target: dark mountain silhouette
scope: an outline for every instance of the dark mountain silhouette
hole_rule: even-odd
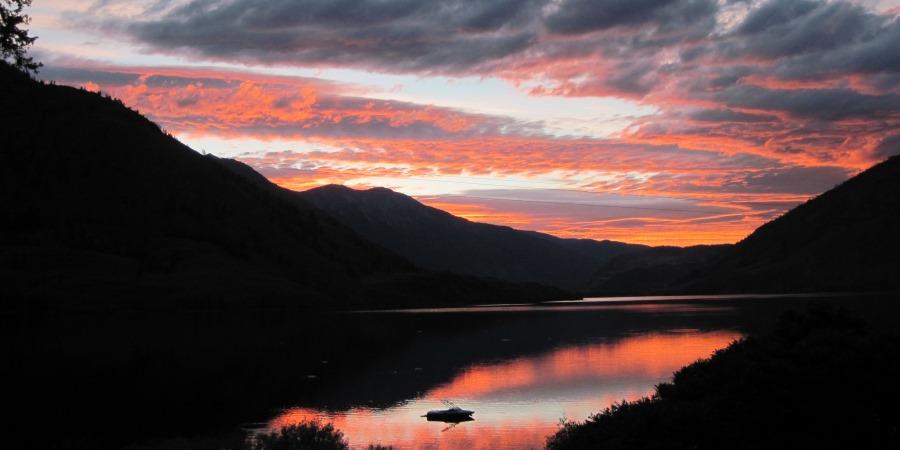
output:
[[[900,157],[895,156],[878,164],[819,196],[795,208],[779,218],[763,225],[742,241],[725,251],[702,271],[684,280],[685,288],[694,291],[712,292],[735,291],[800,292],[835,291],[872,291],[900,289],[900,200]]]
[[[469,221],[438,209],[424,205],[411,197],[383,188],[356,190],[343,186],[329,185],[298,193],[300,197],[325,211],[366,238],[408,258],[416,264],[429,269],[490,277],[520,282],[531,281],[578,291],[584,290],[595,268],[614,257],[646,248],[645,246],[608,241],[596,241],[585,239],[564,239],[532,231],[522,231],[507,227]]]
[[[0,111],[4,111],[0,140],[0,284],[6,297],[87,307],[94,305],[209,304],[307,304],[472,302],[559,298],[564,295],[556,290],[422,271],[403,258],[364,239],[320,210],[251,173],[236,174],[233,164],[195,152],[161,130],[157,125],[113,99],[74,88],[42,84],[5,65],[0,66]]]
[[[900,232],[900,157],[895,156],[861,173],[831,190],[797,207],[780,217],[762,226],[742,241],[732,246],[673,248],[655,248],[617,258],[605,265],[595,274],[591,292],[604,294],[701,293],[754,292],[808,292],[879,291],[900,289]]]
[[[616,257],[600,267],[594,274],[588,292],[595,295],[618,295],[663,293],[671,291],[677,292],[676,286],[687,277],[706,268],[709,262],[731,246],[729,245],[700,245],[688,247],[672,247],[668,246],[654,247]]]

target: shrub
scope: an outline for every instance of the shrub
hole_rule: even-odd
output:
[[[255,436],[248,441],[248,450],[348,450],[349,446],[342,432],[334,428],[332,424],[322,424],[318,422],[312,421],[288,426],[272,432]]]

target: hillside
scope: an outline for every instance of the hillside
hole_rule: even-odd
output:
[[[520,282],[536,282],[576,291],[583,291],[596,268],[614,257],[646,248],[642,246],[608,241],[596,241],[584,239],[563,239],[542,233],[516,230],[509,227],[473,222],[425,205],[410,197],[384,188],[357,190],[342,186],[329,185],[298,193],[300,197],[325,211],[366,238],[407,258],[416,264],[429,269],[496,278]]]
[[[66,305],[81,308],[117,306],[186,305],[267,304],[344,305],[352,303],[431,303],[560,298],[561,292],[422,271],[403,258],[369,242],[313,206],[295,198],[287,199],[280,188],[236,174],[215,158],[199,154],[160,130],[158,126],[119,102],[88,91],[36,82],[5,66],[0,66],[0,110],[6,112],[0,134],[0,281],[5,299],[25,299],[36,304]]]
[[[709,263],[731,246],[728,245],[701,245],[688,247],[654,247],[616,257],[600,267],[593,275],[588,292],[592,295],[647,295],[659,293],[677,292],[686,277],[693,276],[706,270]]]
[[[894,156],[762,226],[745,239],[726,251],[701,273],[697,273],[684,281],[685,289],[692,291],[716,292],[736,291],[775,292],[874,291],[900,289],[900,257],[900,157]]]
[[[680,248],[655,248],[614,258],[595,273],[590,292],[596,294],[715,293],[750,292],[771,293],[804,292],[883,291],[900,289],[900,257],[900,185],[900,157],[894,156],[764,225],[736,245]]]

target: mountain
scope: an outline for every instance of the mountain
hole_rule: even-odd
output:
[[[202,305],[325,305],[504,301],[561,298],[561,291],[420,270],[404,258],[361,237],[320,210],[251,173],[237,174],[232,164],[197,153],[160,129],[157,125],[113,99],[82,90],[37,82],[6,66],[0,64],[0,111],[4,112],[0,138],[0,293],[2,298],[81,308],[119,306]]]
[[[329,185],[298,193],[300,197],[325,211],[366,238],[407,258],[420,266],[434,270],[490,277],[519,282],[536,282],[575,291],[584,290],[595,269],[613,257],[646,248],[642,246],[608,241],[596,241],[584,239],[564,239],[537,232],[516,230],[509,227],[473,222],[425,205],[410,197],[384,188],[358,190],[336,185]]]
[[[678,292],[676,287],[687,277],[706,268],[710,261],[730,247],[729,245],[700,245],[688,247],[675,247],[669,246],[653,247],[616,257],[603,265],[594,273],[587,292],[592,295],[604,296],[615,295],[636,295],[674,292]]]
[[[900,232],[900,156],[894,156],[762,226],[736,245],[680,248],[655,248],[619,257],[609,262],[594,274],[590,292],[598,294],[642,294],[665,293],[796,292],[883,291],[900,289]]]
[[[694,274],[683,282],[687,289],[706,292],[743,291],[788,292],[843,291],[869,291],[900,289],[900,206],[900,156],[895,156],[878,164],[759,228],[746,238],[723,253],[701,273]]]

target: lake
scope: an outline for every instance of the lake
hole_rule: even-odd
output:
[[[370,444],[392,445],[395,449],[540,449],[563,420],[581,420],[615,403],[651,395],[656,384],[670,379],[673,372],[740,339],[752,324],[753,310],[764,316],[787,305],[772,305],[773,300],[787,303],[809,300],[810,296],[697,296],[693,297],[642,297],[590,299],[541,305],[511,305],[442,309],[419,309],[356,313],[372,322],[417,324],[415,333],[389,360],[363,370],[349,381],[355,386],[333,386],[320,393],[320,398],[356,398],[339,406],[326,403],[297,404],[277,413],[270,420],[251,429],[262,432],[309,420],[328,422],[343,431],[353,448],[365,448]],[[422,416],[429,410],[444,409],[443,399],[475,411],[474,420],[458,423],[428,421]],[[380,405],[368,397],[400,390],[411,385],[421,386]],[[449,332],[443,327],[449,323],[468,323],[478,321],[478,327]],[[316,380],[318,374],[305,375]]]
[[[636,399],[650,394],[654,385],[669,378],[672,372],[686,364],[707,356],[741,336],[733,331],[704,331],[683,329],[642,333],[605,342],[600,338],[596,343],[580,345],[564,345],[544,353],[469,365],[447,382],[389,408],[376,408],[363,405],[340,411],[298,407],[289,409],[275,417],[268,425],[275,428],[312,419],[333,423],[360,449],[370,443],[386,443],[397,449],[520,449],[541,448],[547,436],[555,431],[561,419],[583,420],[593,413],[615,402]],[[440,402],[447,398],[476,412],[473,421],[458,423],[428,422],[421,415],[428,410],[447,408]]]
[[[102,314],[21,314],[4,316],[4,378],[30,396],[9,408],[18,411],[9,426],[46,436],[48,448],[182,448],[182,439],[195,443],[242,430],[259,432],[306,420],[332,422],[357,449],[378,443],[400,449],[539,449],[562,420],[582,420],[616,402],[649,395],[657,383],[668,380],[674,371],[746,335],[770,328],[782,311],[831,302],[856,310],[877,327],[894,327],[895,299],[875,296],[713,296],[598,299],[553,304],[324,313],[301,311],[124,311]],[[429,410],[443,408],[442,399],[475,411],[474,420],[456,424],[428,421],[422,416]]]

